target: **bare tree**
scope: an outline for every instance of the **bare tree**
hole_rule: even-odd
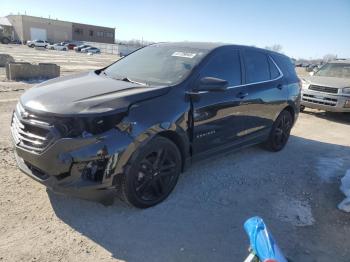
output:
[[[335,54],[327,54],[323,56],[323,61],[325,62],[329,62],[333,60],[337,59],[337,55]]]
[[[282,45],[278,44],[275,44],[271,46],[266,46],[265,49],[277,52],[280,52],[281,54],[282,49]]]

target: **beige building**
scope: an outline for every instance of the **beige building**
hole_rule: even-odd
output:
[[[22,41],[23,43],[29,40],[46,40],[51,42],[72,41],[85,41],[107,43],[114,43],[115,35],[115,29],[111,28],[70,22],[53,19],[44,18],[25,15],[9,15],[7,17],[13,27],[14,35],[14,39]]]

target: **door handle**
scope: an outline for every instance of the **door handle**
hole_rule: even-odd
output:
[[[248,93],[241,92],[240,91],[237,95],[238,98],[242,99],[248,96]]]
[[[281,90],[283,87],[283,85],[282,84],[278,84],[277,87],[277,88]]]

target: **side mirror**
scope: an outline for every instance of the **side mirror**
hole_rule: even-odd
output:
[[[211,77],[204,77],[199,80],[197,85],[194,89],[194,91],[199,91],[216,92],[225,91],[227,88],[229,84],[228,81],[222,79]]]
[[[313,76],[315,72],[312,71],[308,73],[310,74],[308,75]]]

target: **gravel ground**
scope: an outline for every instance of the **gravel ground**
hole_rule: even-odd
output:
[[[129,208],[119,201],[107,207],[97,203],[56,195],[46,191],[45,187],[32,180],[17,170],[11,145],[9,126],[11,113],[19,96],[34,83],[5,82],[2,69],[0,78],[0,261],[230,261],[242,261],[247,252],[248,241],[241,225],[249,216],[258,215],[264,218],[287,256],[294,261],[349,261],[350,226],[349,215],[336,209],[343,196],[339,189],[340,179],[350,167],[350,116],[341,114],[327,114],[321,111],[308,110],[301,114],[286,148],[279,153],[270,153],[257,146],[194,164],[187,172],[182,175],[175,190],[165,202],[155,207],[145,210]],[[113,55],[88,56],[72,52],[64,53],[56,51],[39,51],[23,47],[0,45],[0,51],[13,55],[16,60],[54,62],[61,65],[63,74],[101,67],[117,59]]]

